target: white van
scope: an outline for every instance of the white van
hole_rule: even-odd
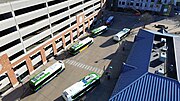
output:
[[[123,30],[122,30],[115,35],[113,36],[113,40],[116,41],[120,41],[129,34],[130,34],[130,29],[128,28],[123,28]]]

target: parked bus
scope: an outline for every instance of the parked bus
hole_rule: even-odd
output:
[[[45,85],[47,83],[54,78],[65,69],[65,66],[63,62],[62,61],[58,61],[51,66],[41,72],[35,76],[31,79],[30,79],[29,83],[30,89],[34,92],[35,92]]]
[[[110,18],[109,16],[105,23],[105,25],[109,26],[113,23],[114,19],[114,16],[110,16]]]
[[[64,90],[62,95],[65,100],[68,101],[72,101],[76,100],[76,101],[80,99],[86,94],[92,90],[99,84],[100,84],[100,76],[98,74],[94,73],[90,73],[90,74],[86,76],[82,79],[74,84],[68,88]]]
[[[75,55],[79,53],[88,47],[92,44],[93,44],[94,40],[93,42],[93,38],[88,37],[83,40],[77,43],[75,43],[75,44],[71,46],[69,50],[70,54]]]
[[[123,30],[119,32],[115,35],[113,36],[113,40],[118,41],[120,41],[128,35],[130,34],[130,29],[126,28],[123,29]]]
[[[91,35],[89,36],[94,37],[103,33],[106,31],[107,31],[108,27],[107,29],[107,26],[103,26],[105,25],[102,26],[92,30],[91,33]]]

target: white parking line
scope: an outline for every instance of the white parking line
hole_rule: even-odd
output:
[[[103,70],[101,70],[100,74],[103,74]]]
[[[69,60],[64,61],[67,63],[74,66],[85,69],[89,71],[95,72],[99,74],[102,74],[103,72],[103,70],[99,69],[99,68],[87,65],[73,60],[67,59]]]
[[[99,70],[96,72],[100,74],[101,73],[101,69],[97,69]]]
[[[95,67],[93,67],[92,71],[94,72],[95,71]]]
[[[89,66],[89,69],[87,70],[92,71],[93,67]]]
[[[71,65],[73,65],[75,61],[71,60]]]
[[[68,63],[69,61],[69,59],[64,62]]]
[[[87,70],[89,70],[90,66],[87,66]]]
[[[78,65],[78,62],[77,62],[73,65],[76,66]]]
[[[78,64],[75,66],[78,67],[81,65],[78,61]]]
[[[72,59],[71,61],[69,61],[70,66],[73,62]]]
[[[79,66],[81,69],[83,64],[82,63],[78,63],[80,64]]]
[[[72,65],[74,65],[78,62],[75,61],[73,61]]]
[[[82,64],[81,68],[85,68],[83,67],[86,65]]]
[[[88,69],[86,68],[89,66],[85,65],[84,69]]]

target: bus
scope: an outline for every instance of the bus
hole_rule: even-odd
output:
[[[63,62],[62,61],[58,61],[52,65],[41,72],[37,74],[37,75],[30,79],[29,84],[30,89],[34,92],[38,91],[40,88],[41,88],[51,80],[57,76],[59,74],[65,69],[65,66]]]
[[[122,30],[115,35],[113,36],[113,40],[116,41],[120,41],[128,35],[130,34],[130,29],[128,28],[123,28],[123,30]]]
[[[71,86],[63,91],[62,98],[63,96],[64,100],[69,101],[75,101],[79,100],[86,94],[92,90],[98,85],[100,84],[100,76],[97,74],[93,72],[94,73],[91,73],[86,76],[82,79]]]
[[[83,40],[77,43],[75,43],[75,44],[71,46],[69,50],[70,54],[75,55],[79,53],[84,50],[92,44],[93,44],[94,41],[93,38],[88,37]]]
[[[89,36],[94,37],[103,33],[106,31],[107,31],[108,27],[107,29],[107,26],[104,25],[99,27],[95,29],[94,28],[91,32],[91,35]]]
[[[114,16],[110,16],[110,18],[109,16],[105,23],[105,25],[109,26],[113,23],[114,19]]]

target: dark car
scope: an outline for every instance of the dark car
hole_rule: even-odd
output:
[[[110,26],[114,21],[114,16],[110,16],[110,18],[109,16],[105,23],[106,26]]]

